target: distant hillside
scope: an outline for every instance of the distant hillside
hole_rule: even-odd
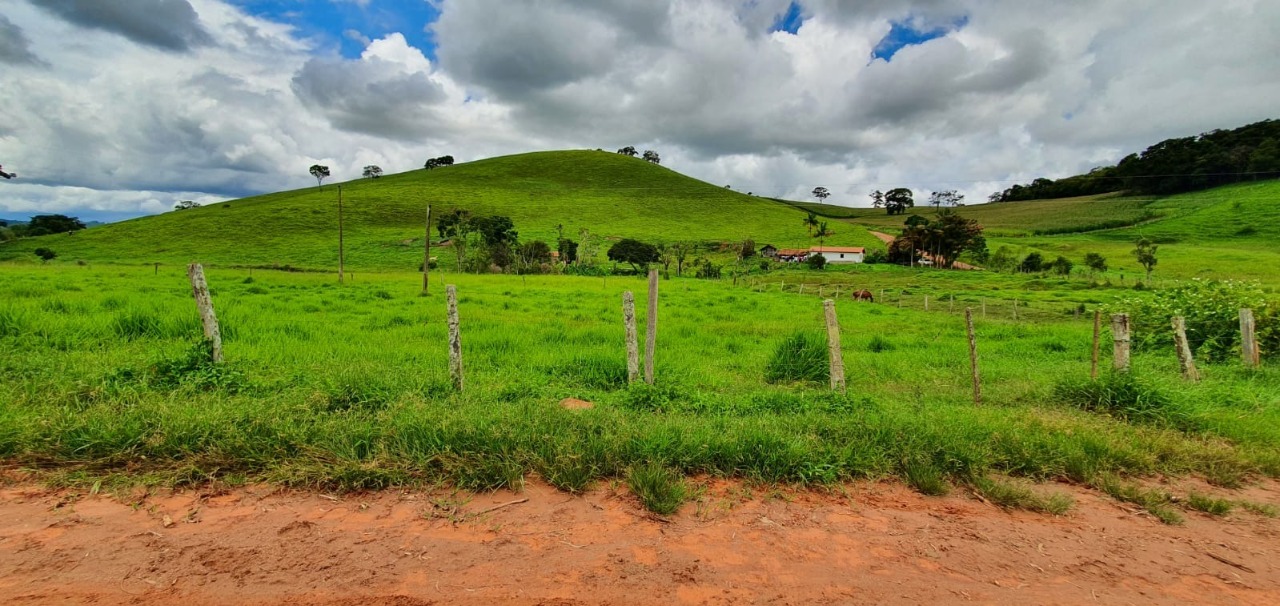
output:
[[[1131,154],[1115,165],[1096,168],[1086,174],[1055,180],[1040,178],[1026,185],[1015,185],[990,197],[992,202],[1007,202],[1085,196],[1121,191],[1136,195],[1166,195],[1196,191],[1228,184],[1280,178],[1280,120],[1267,120],[1231,130],[1216,130],[1196,136],[1171,139],[1152,145],[1140,154]]]
[[[808,246],[811,242],[800,211],[687,177],[665,167],[609,152],[564,151],[523,154],[342,183],[348,266],[355,268],[412,269],[420,263],[425,208],[431,203],[435,218],[454,208],[465,208],[478,215],[495,214],[511,216],[522,240],[539,239],[554,243],[560,224],[566,237],[577,239],[580,228],[610,239],[630,237],[651,241],[737,241],[751,236],[759,245]],[[220,265],[282,264],[311,268],[334,267],[337,262],[337,184],[327,183],[320,189],[314,187],[253,197],[116,223],[74,234],[22,240],[0,246],[0,260],[26,257],[36,246],[54,248],[64,260],[79,259],[135,263],[185,263],[194,260]],[[876,246],[876,241],[862,227],[832,224],[836,234],[825,241],[830,244]]]

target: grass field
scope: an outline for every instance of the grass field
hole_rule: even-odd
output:
[[[227,363],[212,366],[193,345],[200,331],[186,278],[178,269],[95,266],[3,267],[0,292],[0,431],[0,458],[23,468],[48,470],[54,480],[86,484],[278,481],[286,484],[348,488],[443,482],[466,488],[517,486],[531,472],[566,490],[579,491],[602,479],[623,478],[654,493],[656,506],[668,508],[685,473],[821,486],[856,478],[895,476],[929,494],[962,484],[989,495],[1002,494],[1002,475],[1083,482],[1123,497],[1137,478],[1159,474],[1196,474],[1231,488],[1257,474],[1280,477],[1280,373],[1273,364],[1252,373],[1235,364],[1205,365],[1203,383],[1183,384],[1171,353],[1136,354],[1135,379],[1089,383],[1089,324],[1041,317],[1034,322],[978,319],[985,403],[973,405],[961,316],[840,300],[848,394],[833,394],[820,379],[825,356],[784,349],[797,333],[825,348],[818,298],[688,279],[662,281],[656,386],[626,385],[619,296],[628,288],[643,297],[642,279],[446,275],[459,289],[468,388],[456,394],[448,380],[442,288],[421,298],[416,274],[366,274],[342,288],[324,275],[213,269],[208,274],[224,329]],[[591,410],[564,410],[556,403],[568,396],[595,402]],[[817,381],[765,381],[769,374],[804,376],[817,366]],[[1169,514],[1169,500],[1154,499],[1144,507]]]
[[[750,237],[760,246],[769,243],[782,247],[817,245],[802,222],[805,214],[786,206],[705,183],[642,160],[603,151],[539,152],[488,159],[429,171],[421,170],[341,184],[344,198],[346,264],[350,269],[411,271],[422,262],[422,239],[426,205],[431,204],[437,217],[454,208],[465,208],[477,215],[499,214],[511,217],[522,240],[541,239],[555,246],[557,225],[563,225],[565,236],[576,240],[580,229],[589,229],[595,236],[614,240],[627,237],[651,241],[739,242]],[[312,188],[265,195],[117,223],[76,233],[24,240],[0,245],[0,260],[35,259],[31,252],[40,246],[54,249],[63,261],[184,264],[196,260],[215,266],[287,265],[300,268],[337,268],[337,184],[327,182],[322,189]],[[834,224],[826,244],[878,246],[878,242],[859,226]],[[609,241],[599,251],[602,259]]]

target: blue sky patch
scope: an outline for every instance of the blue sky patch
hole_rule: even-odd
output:
[[[946,36],[948,33],[962,29],[968,22],[968,16],[960,18],[949,24],[926,30],[919,30],[909,20],[892,22],[890,32],[878,42],[872,53],[872,59],[882,59],[888,62],[901,49],[909,46],[922,44],[931,40]]]
[[[795,35],[805,20],[803,14],[803,9],[798,1],[792,1],[789,6],[786,12],[778,16],[769,32],[783,31]]]
[[[294,26],[301,36],[318,40],[323,49],[332,49],[348,59],[358,57],[366,46],[366,40],[377,39],[394,32],[402,33],[409,44],[421,50],[431,60],[435,61],[435,42],[426,31],[427,26],[440,16],[431,3],[424,0],[371,0],[362,3],[355,0],[230,0],[248,13],[269,20]]]

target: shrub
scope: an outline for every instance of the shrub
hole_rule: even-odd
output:
[[[795,381],[825,382],[830,378],[827,347],[825,339],[813,332],[796,332],[779,344],[775,349],[765,369],[765,380],[770,383],[777,383]]]
[[[152,385],[165,388],[176,388],[182,386],[188,386],[208,391],[219,390],[235,393],[243,390],[248,387],[248,381],[243,373],[225,364],[217,364],[213,360],[211,343],[202,339],[195,342],[185,351],[175,357],[162,359],[153,364],[151,370]]]
[[[822,254],[817,254],[808,256],[805,261],[806,266],[811,270],[823,270],[827,264],[827,260]]]
[[[1131,316],[1135,346],[1142,349],[1168,349],[1172,347],[1171,318],[1179,315],[1186,319],[1188,341],[1196,356],[1207,361],[1219,361],[1235,356],[1239,351],[1239,309],[1244,308],[1254,309],[1260,331],[1269,339],[1275,330],[1276,314],[1269,307],[1260,286],[1254,282],[1205,280],[1195,279],[1169,289],[1159,291],[1149,298],[1126,298],[1107,306],[1107,312],[1128,312]]]
[[[59,255],[56,252],[47,248],[41,247],[34,250],[33,253],[44,262],[54,259]]]

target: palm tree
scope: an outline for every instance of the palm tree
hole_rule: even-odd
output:
[[[829,230],[826,220],[819,223],[817,231],[812,236],[819,238],[819,248],[823,247],[824,238],[835,234],[833,231]]]
[[[819,222],[816,215],[810,211],[804,219],[808,234],[812,235],[812,229],[818,226]]]

